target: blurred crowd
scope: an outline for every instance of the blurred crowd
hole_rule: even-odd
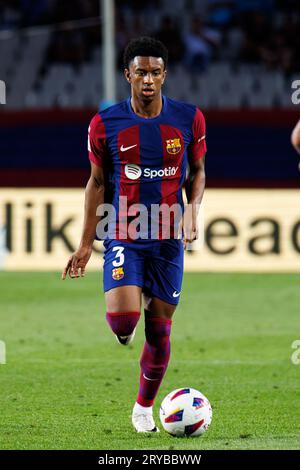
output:
[[[122,54],[125,46],[130,39],[142,35],[152,35],[163,41],[168,48],[170,65],[182,64],[192,71],[200,73],[205,70],[211,61],[224,60],[233,63],[262,63],[268,69],[280,70],[288,76],[300,70],[300,0],[182,0],[180,3],[184,10],[176,9],[177,1],[173,0],[174,8],[165,8],[173,3],[166,0],[116,0],[116,35],[118,66],[122,68]],[[16,29],[42,25],[56,25],[66,22],[54,32],[47,54],[46,63],[69,63],[77,66],[84,62],[89,61],[93,50],[101,45],[101,28],[99,24],[87,27],[69,21],[99,17],[99,0],[77,0],[69,1],[47,0],[0,0],[0,29]]]

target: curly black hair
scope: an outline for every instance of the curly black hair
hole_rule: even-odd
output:
[[[168,60],[168,51],[164,44],[160,41],[154,38],[145,36],[133,39],[129,42],[125,49],[123,57],[124,68],[128,69],[131,61],[137,56],[149,57],[149,56],[162,58],[164,63],[164,69],[166,69]]]

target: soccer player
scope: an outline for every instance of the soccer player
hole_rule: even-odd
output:
[[[138,394],[132,413],[132,422],[136,432],[158,432],[153,417],[152,407],[168,365],[170,354],[170,337],[173,315],[180,298],[183,270],[183,247],[197,238],[197,212],[202,199],[205,183],[204,158],[206,150],[204,117],[199,109],[193,105],[175,101],[163,95],[161,90],[166,78],[168,51],[161,42],[149,37],[131,40],[124,53],[124,75],[131,87],[131,97],[96,114],[90,123],[88,144],[91,173],[85,192],[85,210],[83,231],[79,248],[70,258],[62,274],[62,278],[84,276],[86,265],[92,253],[92,246],[99,220],[95,210],[105,202],[111,202],[116,212],[117,222],[114,227],[114,235],[105,239],[103,286],[105,294],[107,322],[121,345],[127,345],[132,341],[140,315],[143,297],[145,321],[145,342],[140,361],[141,369]],[[182,237],[176,237],[174,217],[166,218],[159,213],[156,230],[152,230],[150,239],[147,223],[142,237],[135,239],[129,229],[139,203],[147,213],[146,222],[153,220],[153,214],[149,212],[153,205],[171,207],[176,204],[183,208],[182,189],[187,182],[189,204],[182,221]],[[128,212],[121,206],[120,197],[127,197]],[[170,235],[164,238],[165,228],[170,228]],[[128,216],[127,226],[121,221]]]

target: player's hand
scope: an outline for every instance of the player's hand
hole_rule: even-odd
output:
[[[73,253],[69,259],[67,264],[64,269],[62,273],[62,280],[64,280],[69,273],[69,278],[76,278],[85,276],[85,267],[89,260],[92,253],[92,247],[81,247],[74,253]]]
[[[183,243],[184,249],[186,249],[188,244],[192,242],[198,238],[198,230],[197,217],[197,213],[195,209],[192,205],[188,205],[186,208],[183,219]]]

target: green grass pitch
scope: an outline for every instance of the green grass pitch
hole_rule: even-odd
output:
[[[213,420],[209,431],[200,438],[173,438],[165,433],[141,435],[134,432],[131,426],[131,410],[136,397],[139,372],[139,358],[143,342],[143,321],[140,322],[134,344],[127,348],[119,346],[105,323],[105,311],[100,273],[88,273],[86,279],[61,281],[58,273],[0,273],[0,340],[6,341],[7,363],[0,366],[0,449],[191,449],[300,449],[300,365],[294,365],[291,360],[293,340],[300,339],[299,318],[299,274],[185,274],[182,298],[174,318],[172,337],[172,354],[169,368],[155,404],[155,416],[159,425],[159,405],[164,396],[175,388],[191,386],[203,392],[211,401],[213,408]]]

